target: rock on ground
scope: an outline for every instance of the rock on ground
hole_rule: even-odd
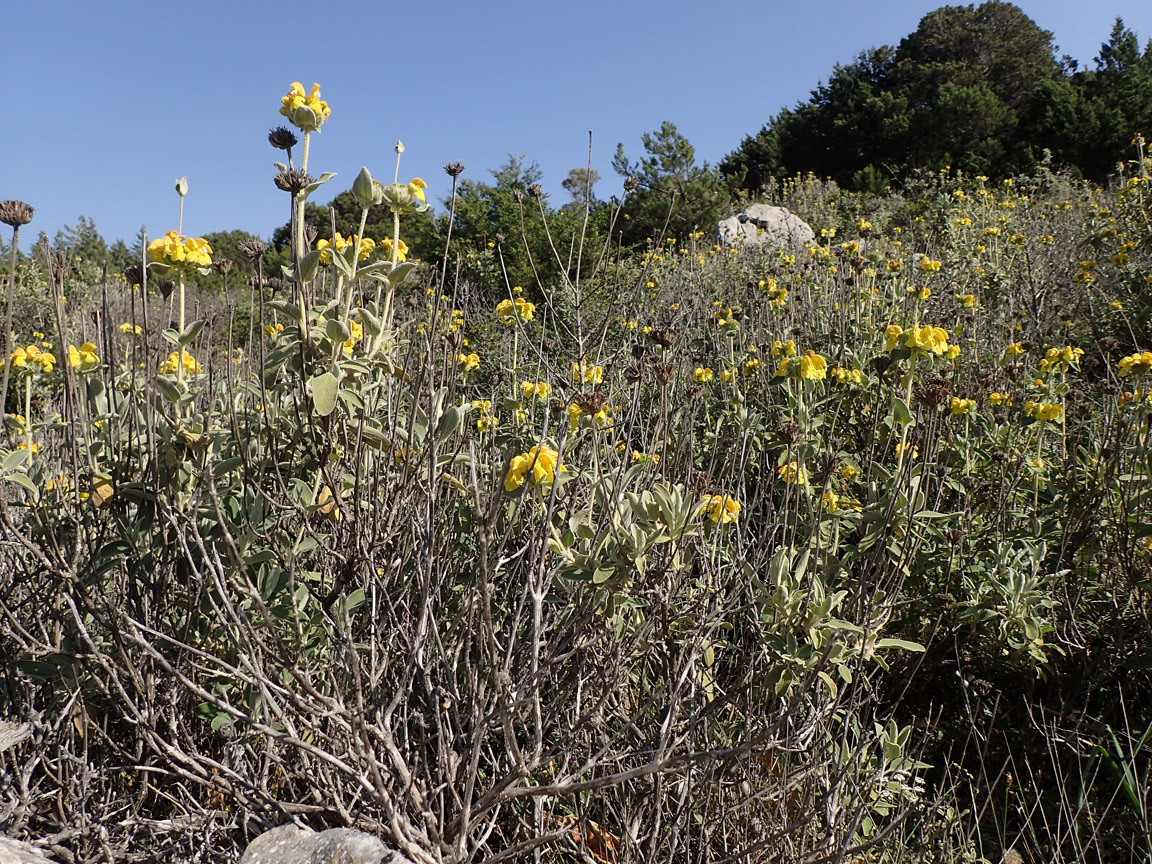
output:
[[[749,205],[744,212],[719,223],[717,230],[717,241],[726,245],[765,244],[796,250],[800,249],[804,243],[814,241],[815,233],[809,225],[785,208],[761,204]]]
[[[35,847],[27,843],[9,838],[0,836],[0,864],[53,864],[53,862]]]
[[[292,825],[285,825],[269,830],[252,841],[241,858],[239,864],[411,864],[408,859],[389,849],[376,837],[357,830],[341,828],[330,829],[319,833]],[[1,858],[0,864],[6,864]]]

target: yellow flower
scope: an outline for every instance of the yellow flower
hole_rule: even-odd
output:
[[[705,495],[702,500],[704,512],[713,523],[726,524],[737,521],[743,506],[729,495]]]
[[[953,415],[967,415],[975,405],[975,401],[970,399],[965,399],[953,396],[950,401],[950,410]]]
[[[906,451],[906,446],[901,442],[897,442],[896,449],[896,456],[899,457]],[[912,446],[911,458],[916,459],[919,454],[918,447]]]
[[[1009,356],[1016,356],[1026,354],[1026,349],[1018,342],[1013,342],[1008,345],[1005,353]]]
[[[517,320],[524,322],[531,320],[534,316],[535,305],[516,296],[515,300],[504,299],[497,305],[496,310],[500,322],[506,324],[514,324]]]
[[[805,353],[800,359],[799,363],[801,379],[816,380],[820,380],[825,379],[827,362],[822,356],[809,349]]]
[[[778,475],[785,483],[795,485],[807,485],[808,477],[804,468],[798,465],[797,461],[792,461],[785,465],[780,466],[778,470]]]
[[[353,320],[349,322],[350,337],[343,343],[343,349],[345,353],[351,354],[357,344],[363,337],[363,330],[362,325],[357,321]]]
[[[1003,394],[998,392],[994,392],[989,395],[989,402],[994,405],[1010,406],[1012,403],[1011,397],[1007,394]]]
[[[968,309],[976,309],[979,305],[978,300],[974,294],[956,294],[955,296],[962,306]]]
[[[406,244],[402,239],[398,239],[397,244],[398,253],[397,254],[397,261],[400,262],[406,261],[409,250]],[[381,248],[388,258],[391,258],[393,250],[393,242],[391,238],[386,237],[381,240],[380,244]]]
[[[148,244],[147,253],[150,262],[175,267],[208,267],[212,265],[211,246],[202,238],[186,238],[173,230]]]
[[[1029,416],[1032,416],[1041,421],[1057,422],[1061,419],[1063,412],[1063,407],[1060,403],[1036,402],[1030,400],[1024,404],[1025,413]]]
[[[631,450],[631,459],[632,463],[657,465],[660,460],[659,454],[646,454],[636,450]]]
[[[921,326],[917,325],[904,332],[903,337],[905,347],[939,356],[948,352],[948,333],[944,329],[928,325]]]
[[[1152,370],[1152,351],[1145,351],[1130,355],[1120,360],[1118,366],[1118,373],[1120,377],[1126,377],[1130,375],[1142,376]]]
[[[712,368],[702,367],[698,367],[693,371],[693,376],[695,380],[701,383],[707,383],[713,380],[714,374]]]
[[[840,367],[836,367],[830,372],[838,383],[847,384],[858,384],[862,383],[862,372],[858,369],[845,369]]]
[[[885,351],[890,352],[896,348],[904,331],[899,325],[891,324],[886,327],[884,334],[885,336]]]
[[[122,333],[129,335],[139,335],[143,332],[139,325],[133,325],[130,323],[122,323],[119,328]]]
[[[272,324],[265,325],[264,330],[266,335],[273,338],[284,329],[283,324],[279,323],[274,325]]]
[[[550,384],[546,382],[536,382],[524,381],[520,383],[523,399],[529,399],[534,398],[540,400],[545,400],[551,396],[552,388]]]
[[[933,260],[926,256],[922,256],[919,260],[918,266],[921,271],[931,273],[938,272],[941,267],[941,262],[937,260]]]
[[[859,470],[854,465],[846,464],[841,467],[840,476],[845,480],[850,481],[860,474]]]
[[[424,190],[427,188],[425,181],[420,178],[414,178],[408,183],[408,188],[413,197],[417,199],[422,203],[426,202]]]
[[[306,95],[303,86],[300,82],[293,82],[287,95],[282,98],[282,106],[279,113],[287,118],[290,123],[305,132],[318,131],[331,113],[327,102],[320,99],[320,85],[315,82],[310,93]]]
[[[604,371],[602,366],[596,365],[590,365],[584,360],[579,363],[572,363],[571,368],[571,376],[573,380],[587,384],[602,384]]]
[[[788,340],[785,344],[779,340],[773,341],[772,354],[779,357],[788,357],[795,356],[797,352],[796,346],[794,340]]]
[[[87,342],[82,344],[79,348],[70,344],[68,348],[69,356],[69,364],[71,368],[83,371],[87,371],[93,368],[99,364],[99,359],[96,353],[96,347],[93,343]]]
[[[830,512],[834,512],[837,510],[840,498],[833,490],[829,489],[823,493],[821,500],[822,507]]]
[[[548,486],[554,482],[556,472],[562,470],[558,452],[545,445],[533,447],[528,451],[513,458],[510,464],[508,474],[505,480],[505,488],[509,493],[518,489],[529,479],[529,472],[531,472],[531,479],[538,485]]]
[[[459,354],[457,359],[460,370],[464,375],[478,368],[480,361],[478,353],[471,353],[469,354]]]
[[[53,371],[57,361],[54,355],[46,351],[43,351],[35,345],[28,345],[24,350],[27,361],[39,367],[39,371],[49,375]]]
[[[166,374],[176,374],[178,368],[178,364],[182,362],[185,373],[189,374],[198,375],[202,372],[201,366],[189,352],[184,351],[179,355],[175,352],[170,353],[169,357],[163,365],[162,371]]]

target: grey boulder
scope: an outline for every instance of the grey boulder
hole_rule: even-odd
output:
[[[240,859],[239,864],[411,864],[408,859],[389,849],[377,838],[364,832],[343,828],[330,829],[318,833],[292,825],[284,825],[269,830],[252,841]]]
[[[814,241],[815,233],[809,225],[785,208],[761,204],[749,205],[744,212],[720,222],[717,229],[717,239],[719,243],[732,246],[747,245],[766,245],[798,251],[805,243]]]

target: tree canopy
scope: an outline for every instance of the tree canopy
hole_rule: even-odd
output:
[[[905,177],[911,170],[951,167],[989,176],[1006,176],[1031,169],[1045,158],[1092,179],[1102,180],[1129,151],[1132,134],[1145,128],[1152,117],[1152,42],[1141,51],[1136,35],[1118,19],[1092,70],[1078,70],[1074,61],[1055,58],[1052,36],[1011,3],[990,0],[977,6],[946,6],[927,14],[899,45],[867,49],[848,66],[836,66],[827,82],[819,85],[806,102],[781,112],[720,163],[720,171],[732,186],[756,192],[777,175],[811,171],[855,188],[872,188]]]

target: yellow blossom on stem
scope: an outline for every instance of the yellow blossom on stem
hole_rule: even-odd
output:
[[[742,508],[739,502],[729,495],[705,495],[702,500],[704,512],[709,520],[718,524],[726,524],[737,521]]]
[[[780,479],[788,484],[795,485],[807,485],[808,479],[807,472],[795,460],[779,467],[777,472]]]
[[[505,490],[509,492],[517,490],[530,479],[538,485],[547,486],[553,483],[557,472],[563,470],[557,451],[545,445],[533,447],[525,453],[518,455],[512,459],[505,482]]]
[[[331,114],[327,101],[320,99],[320,84],[314,83],[310,93],[306,94],[303,85],[299,82],[293,82],[287,95],[282,98],[282,106],[279,113],[287,118],[290,123],[305,132],[318,131]]]

